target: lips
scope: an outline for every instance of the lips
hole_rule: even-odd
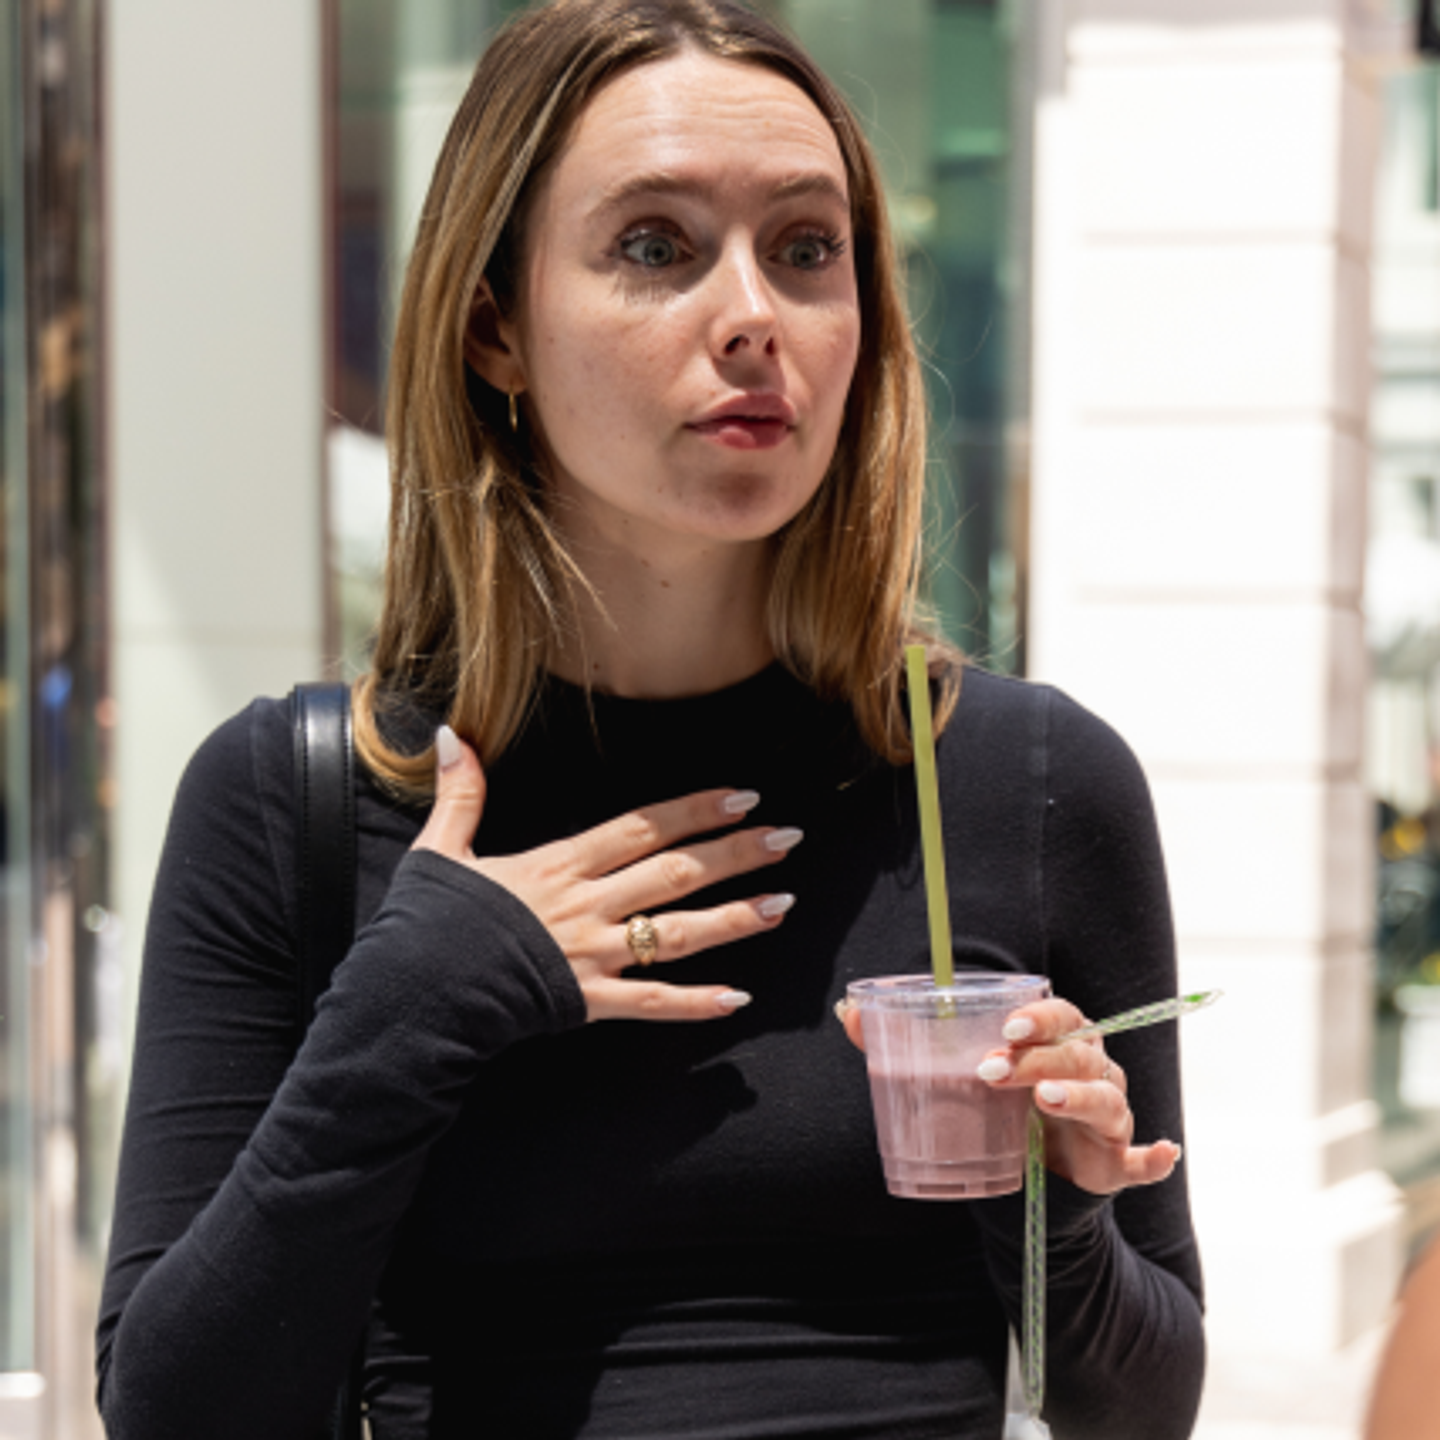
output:
[[[754,392],[738,396],[717,405],[686,427],[734,448],[765,448],[780,443],[794,427],[796,418],[795,408],[786,398],[773,392]]]
[[[747,392],[716,405],[692,424],[692,429],[732,420],[756,422],[778,422],[789,427],[794,425],[796,416],[793,404],[783,396],[773,392]]]

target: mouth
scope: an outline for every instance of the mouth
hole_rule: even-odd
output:
[[[732,448],[754,449],[769,448],[781,443],[794,429],[796,418],[794,406],[782,396],[771,392],[759,392],[736,397],[713,408],[698,420],[689,423],[686,429]]]

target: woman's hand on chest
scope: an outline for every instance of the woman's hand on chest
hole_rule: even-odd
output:
[[[589,1019],[701,1020],[722,1017],[750,1002],[747,993],[720,984],[676,986],[651,978],[650,966],[747,938],[778,926],[795,898],[775,891],[703,909],[671,909],[678,901],[715,883],[778,863],[802,837],[794,827],[752,827],[716,835],[742,818],[760,799],[752,790],[710,790],[636,810],[574,836],[514,855],[476,856],[470,847],[485,806],[486,778],[475,754],[444,726],[435,740],[438,762],[435,805],[413,848],[432,850],[506,888],[532,910],[567,958],[585,997]]]

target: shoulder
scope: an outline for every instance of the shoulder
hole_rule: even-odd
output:
[[[260,697],[219,725],[199,745],[184,770],[177,791],[171,824],[171,842],[201,826],[207,844],[233,843],[248,851],[245,836],[264,837],[268,846],[285,839],[275,831],[289,829],[293,783],[293,758],[288,701]]]
[[[954,804],[983,812],[991,825],[1018,805],[1056,844],[1109,832],[1147,832],[1153,828],[1153,807],[1146,777],[1131,747],[1109,723],[1056,687],[968,668],[963,671],[958,702],[938,748],[941,785]]]
[[[223,722],[200,744],[182,774],[159,862],[149,915],[145,965],[148,972],[171,970],[190,977],[215,973],[243,973],[258,960],[267,972],[289,973],[293,922],[291,894],[294,872],[288,706],[284,700],[261,699]]]
[[[201,743],[185,767],[176,793],[162,865],[210,875],[241,866],[251,874],[290,870],[288,854],[292,830],[293,761],[288,701],[261,697],[216,727]]]
[[[1074,779],[1089,775],[1101,781],[1141,775],[1138,760],[1124,738],[1106,721],[1053,685],[993,673],[966,665],[961,672],[959,696],[949,729],[954,730],[957,739],[990,739],[1011,749],[1029,748],[1031,761],[1046,776],[1066,775]]]
[[[293,763],[289,703],[284,699],[259,697],[215,728],[201,743],[186,766],[180,785],[181,793],[192,795],[203,803],[219,794],[230,794],[235,785],[257,788],[259,779],[282,776],[288,784]]]

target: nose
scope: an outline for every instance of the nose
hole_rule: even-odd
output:
[[[713,322],[713,347],[717,356],[732,360],[761,355],[774,358],[778,351],[778,318],[770,286],[757,258],[748,245],[737,243],[727,248],[715,276],[717,299]]]

